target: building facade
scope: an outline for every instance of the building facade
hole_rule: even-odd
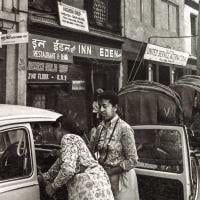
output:
[[[3,103],[15,104],[19,104],[26,105],[26,83],[26,73],[27,51],[26,53],[27,44],[12,44],[4,45],[2,42],[2,46],[0,49],[0,102]],[[27,32],[27,18],[28,4],[27,0],[0,0],[0,33],[5,34],[9,39],[9,35],[17,32]]]
[[[82,129],[86,130],[92,126],[92,103],[94,99],[94,93],[96,89],[101,88],[105,90],[111,90],[118,91],[121,84],[122,52],[121,47],[123,40],[121,36],[121,0],[116,0],[107,1],[103,0],[85,0],[73,1],[65,0],[59,2],[53,0],[49,1],[43,0],[31,0],[29,3],[28,28],[29,35],[27,73],[27,91],[26,95],[27,99],[27,105],[58,111],[64,114],[64,123],[67,123],[67,118],[77,122]],[[87,12],[88,30],[77,29],[78,20],[82,20],[82,25],[84,28],[86,18],[80,16]],[[62,6],[64,15],[64,26],[61,22],[61,13],[58,9],[58,4]]]
[[[60,1],[48,0],[0,0],[0,31],[4,34],[23,32],[29,32],[29,43],[3,45],[0,49],[0,93],[1,91],[0,102],[4,103],[28,105],[57,111],[63,113],[65,119],[72,118],[84,129],[92,127],[92,103],[94,99],[94,93],[97,88],[117,91],[130,80],[152,80],[167,85],[171,84],[183,74],[196,74],[196,37],[185,38],[180,36],[189,35],[195,35],[197,31],[198,1],[194,0],[119,0],[64,0]],[[187,65],[179,63],[148,59],[143,57],[148,43],[160,48],[165,48],[164,52],[178,53],[182,56],[185,52],[190,54]],[[64,9],[63,13],[58,9],[60,5]],[[60,20],[65,15],[65,21]],[[74,20],[79,20],[77,25]],[[71,22],[65,22],[70,18]]]
[[[184,25],[184,7],[185,3],[184,0],[134,0],[136,1],[126,0],[124,3],[124,15],[123,19],[124,25],[123,30],[123,34],[126,39],[123,45],[123,55],[124,77],[124,82],[132,80],[142,79],[143,80],[151,80],[159,82],[163,84],[168,85],[182,75],[186,67],[178,64],[172,60],[165,61],[176,52],[181,57],[185,56],[185,40],[179,37],[185,34]],[[160,51],[155,60],[148,60],[143,57],[147,44],[152,44],[157,46],[156,51]],[[158,59],[163,52],[163,59]],[[165,49],[161,51],[160,47]]]
[[[185,1],[184,16],[184,20],[185,34],[186,36],[190,36],[192,37],[185,38],[185,50],[189,51],[190,55],[187,65],[188,69],[190,69],[189,72],[191,74],[196,74],[197,72],[197,41],[198,37],[196,37],[198,34],[198,19],[199,5],[199,1],[197,0],[187,0]]]

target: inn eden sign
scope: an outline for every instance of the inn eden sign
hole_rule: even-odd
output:
[[[99,59],[118,61],[121,61],[122,57],[122,51],[123,50],[114,48],[95,45],[86,43],[82,43],[74,41],[64,40],[59,39],[40,35],[30,34],[29,39],[29,46],[28,51],[29,58],[34,59],[54,61],[58,61],[69,63],[73,63],[73,56],[81,57],[85,57]]]

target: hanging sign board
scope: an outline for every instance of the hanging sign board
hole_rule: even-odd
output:
[[[147,44],[146,50],[144,55],[144,59],[149,60],[165,63],[177,65],[186,66],[189,57],[189,53],[178,51],[172,49],[166,48],[151,44]]]
[[[58,9],[59,15],[60,25],[63,26],[74,29],[84,31],[89,32],[88,26],[87,13],[85,10],[82,10],[65,4],[61,2],[58,2]]]
[[[2,45],[17,44],[24,43],[28,43],[29,39],[28,38],[28,32],[22,32],[24,33],[19,32],[21,33],[16,33],[2,34],[1,37],[1,43]]]

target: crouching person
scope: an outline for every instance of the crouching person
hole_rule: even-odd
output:
[[[57,139],[61,144],[61,152],[60,156],[49,170],[41,175],[40,179],[43,178],[45,182],[50,182],[46,187],[47,194],[51,197],[55,194],[56,190],[65,185],[67,186],[66,196],[68,192],[68,199],[71,200],[108,200],[114,200],[113,193],[112,195],[111,187],[108,176],[103,167],[99,165],[97,161],[94,159],[82,138],[80,136],[67,132],[62,131],[59,122],[57,127],[56,125],[54,133]]]

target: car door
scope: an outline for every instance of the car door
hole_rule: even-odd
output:
[[[139,160],[138,167],[137,165],[136,171],[138,179],[138,183],[140,196],[140,199],[145,200],[187,200],[191,199],[192,180],[191,175],[191,168],[189,148],[187,136],[184,127],[178,126],[145,125],[140,126],[133,126],[135,134],[135,138]]]
[[[0,158],[0,199],[11,200],[15,199],[16,200],[40,200],[39,193],[39,188],[37,179],[36,164],[35,157],[35,153],[33,150],[33,138],[31,134],[31,129],[29,124],[16,124],[14,125],[0,127],[1,147],[0,146],[1,151]]]

